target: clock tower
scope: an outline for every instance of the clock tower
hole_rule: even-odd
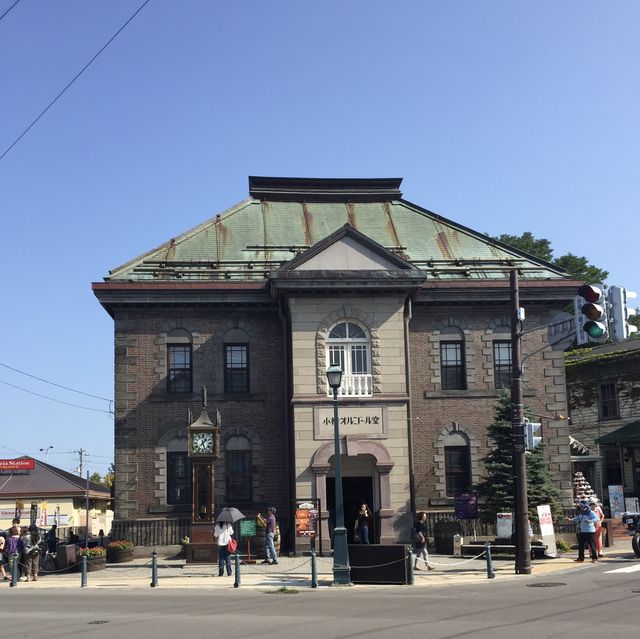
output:
[[[219,457],[220,437],[220,416],[217,410],[215,422],[211,420],[207,411],[207,399],[206,388],[202,388],[202,410],[199,418],[188,427],[188,453],[192,462],[192,513],[190,542],[186,548],[187,554],[187,563],[215,563],[217,559],[216,547],[213,538],[214,490],[215,476],[213,461]]]

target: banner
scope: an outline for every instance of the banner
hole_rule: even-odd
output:
[[[555,535],[550,507],[549,505],[539,505],[537,509],[542,541],[547,547],[545,554],[550,557],[555,558],[557,554]]]
[[[0,459],[0,471],[28,470],[32,470],[35,469],[35,460],[30,458],[25,459]]]
[[[615,518],[619,518],[625,510],[624,489],[622,485],[609,485],[608,488],[609,495],[611,516]]]
[[[478,512],[477,495],[474,493],[455,493],[454,503],[455,515],[457,519],[473,520],[478,518]]]

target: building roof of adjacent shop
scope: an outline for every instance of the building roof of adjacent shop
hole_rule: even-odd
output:
[[[225,280],[261,281],[269,274],[347,224],[436,279],[508,279],[508,269],[518,265],[523,280],[565,279],[566,275],[563,270],[403,199],[400,189],[401,178],[365,179],[327,179],[250,177],[250,197],[218,215],[111,271],[106,280],[142,282]]]
[[[51,497],[81,497],[86,495],[87,489],[87,480],[78,476],[38,460],[34,458],[35,466],[34,470],[16,471],[0,471],[0,497],[5,499],[38,497],[42,498]],[[110,499],[110,490],[106,487],[89,481],[89,498]],[[24,456],[17,459],[30,459]]]
[[[623,426],[597,439],[597,442],[601,444],[614,444],[618,443],[623,444],[633,442],[640,442],[640,421],[634,421]]]

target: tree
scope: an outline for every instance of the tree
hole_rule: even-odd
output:
[[[90,475],[89,479],[92,483],[101,484],[103,483],[101,475],[97,472],[95,472]]]
[[[104,485],[108,487],[108,488],[112,488],[114,483],[115,475],[115,464],[112,462],[110,465],[108,470],[104,477]]]
[[[546,239],[536,239],[531,232],[525,232],[520,236],[505,234],[493,238],[538,258],[549,262],[567,271],[573,278],[590,283],[604,283],[609,274],[607,271],[588,263],[587,258],[568,253],[557,258],[553,258],[553,252],[550,241]]]
[[[502,391],[496,406],[494,421],[488,428],[488,434],[494,446],[484,460],[486,477],[474,487],[482,504],[482,518],[486,521],[495,521],[498,512],[514,512],[513,450],[510,393],[507,389]],[[537,505],[549,504],[553,513],[558,511],[558,495],[554,486],[543,444],[539,444],[534,451],[526,455],[528,504],[530,518],[537,518]]]

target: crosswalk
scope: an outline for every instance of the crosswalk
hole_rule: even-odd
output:
[[[632,573],[640,570],[640,563],[634,563],[634,564],[620,568],[615,569],[606,571],[604,574],[623,573]]]

